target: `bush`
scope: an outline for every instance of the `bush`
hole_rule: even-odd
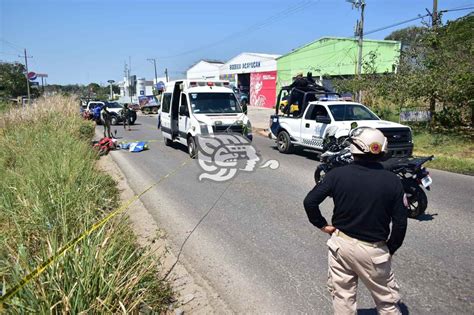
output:
[[[95,154],[88,141],[78,139],[90,137],[91,125],[80,118],[76,107],[77,101],[71,98],[56,97],[42,100],[27,110],[11,111],[3,116],[5,128],[0,136],[0,191],[0,225],[2,232],[0,251],[0,276],[4,281],[4,288],[8,290],[30,272],[72,239],[84,232],[118,205],[118,193],[115,182],[108,175],[98,172],[95,167]],[[70,249],[39,276],[28,284],[4,305],[10,313],[99,313],[138,312],[143,305],[148,305],[159,313],[169,301],[171,291],[167,285],[156,278],[158,264],[147,249],[138,247],[125,215],[115,218]]]

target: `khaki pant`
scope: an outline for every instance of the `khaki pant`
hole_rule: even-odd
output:
[[[329,266],[328,279],[328,289],[332,296],[334,313],[338,315],[343,314],[356,314],[357,310],[356,297],[357,293],[358,279],[360,278],[370,292],[378,310],[379,314],[401,314],[397,304],[400,300],[399,289],[391,269],[391,256],[385,243],[372,244],[360,241],[350,237],[337,230],[327,242],[329,249],[328,262]]]

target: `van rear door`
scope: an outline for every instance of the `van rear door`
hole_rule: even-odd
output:
[[[161,129],[164,137],[170,139],[172,139],[171,132],[171,122],[170,107],[172,95],[171,93],[164,93],[162,97],[161,114]]]
[[[187,97],[185,93],[181,93],[180,105],[179,110],[179,137],[186,140],[187,136],[187,132],[190,126],[190,116],[188,104]]]

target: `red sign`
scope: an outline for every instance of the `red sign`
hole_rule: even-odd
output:
[[[27,75],[29,80],[35,80],[37,78],[37,74],[34,72],[29,72]]]
[[[253,106],[271,108],[275,106],[276,98],[276,85],[277,71],[269,71],[265,72],[251,73],[250,82],[250,100],[249,104]]]

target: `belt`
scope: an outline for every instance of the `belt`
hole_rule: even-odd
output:
[[[364,241],[351,237],[339,230],[337,230],[333,233],[337,236],[348,240],[356,241],[362,244],[372,247],[376,247],[376,248],[385,246],[386,244],[386,242],[385,241],[373,242],[368,242]]]

